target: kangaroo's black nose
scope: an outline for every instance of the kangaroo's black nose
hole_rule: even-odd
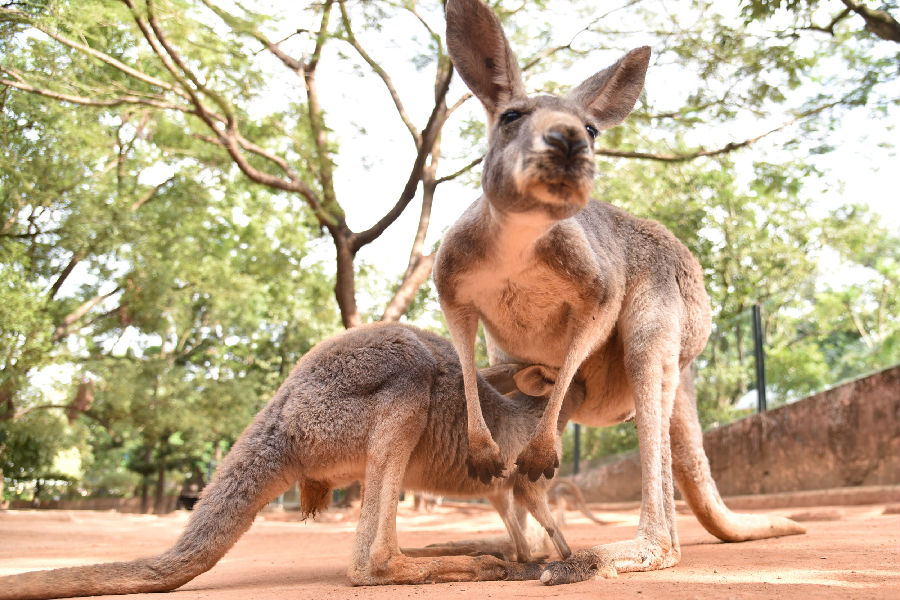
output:
[[[588,145],[584,138],[576,132],[572,131],[564,131],[555,129],[543,134],[543,141],[555,149],[567,158],[571,158],[587,148]]]

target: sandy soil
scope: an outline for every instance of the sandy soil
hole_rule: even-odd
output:
[[[809,598],[862,599],[897,598],[900,591],[900,513],[897,506],[869,505],[767,511],[804,520],[809,531],[806,535],[725,545],[706,533],[689,513],[678,516],[683,555],[680,566],[657,572],[624,574],[613,580],[594,580],[562,587],[545,587],[536,582],[494,582],[353,588],[345,579],[355,525],[350,513],[326,513],[326,520],[315,522],[292,522],[289,515],[263,515],[216,567],[164,598],[174,600],[332,599],[439,598],[443,599],[562,598],[664,598],[676,600],[700,598]],[[28,570],[125,559],[157,553],[176,538],[187,518],[184,512],[162,517],[87,511],[0,511],[0,575]],[[417,514],[402,506],[398,520],[401,545],[410,546],[502,533],[500,519],[490,509],[477,506],[440,506],[433,513]],[[632,537],[637,521],[637,509],[615,513],[599,512],[598,517],[619,523],[599,527],[576,512],[568,513],[565,534],[573,549]],[[160,600],[159,594],[140,594],[131,598]]]

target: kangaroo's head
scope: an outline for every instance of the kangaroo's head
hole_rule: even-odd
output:
[[[544,95],[532,97],[526,95],[517,62],[496,16],[481,0],[448,0],[446,5],[448,50],[457,71],[487,110],[489,146],[484,162],[482,184],[485,195],[495,210],[509,213],[540,212],[555,220],[569,217],[585,206],[590,197],[594,174],[593,142],[599,131],[620,124],[632,110],[642,89],[650,55],[648,46],[633,50],[615,64],[595,74],[562,97]]]

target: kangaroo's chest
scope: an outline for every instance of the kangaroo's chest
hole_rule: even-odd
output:
[[[477,310],[486,330],[496,344],[512,357],[551,366],[560,366],[569,347],[574,326],[585,309],[584,302],[573,290],[572,283],[549,268],[539,263],[511,265],[497,261],[477,269],[464,278],[459,290]]]

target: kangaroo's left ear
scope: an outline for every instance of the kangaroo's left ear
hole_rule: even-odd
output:
[[[594,126],[600,129],[607,129],[619,124],[630,114],[643,88],[651,52],[649,47],[645,46],[633,50],[613,65],[587,79],[567,94],[567,98],[584,107],[594,119]]]
[[[518,388],[522,392],[530,396],[537,397],[547,396],[552,392],[559,370],[541,365],[530,365],[517,372],[513,377]]]

